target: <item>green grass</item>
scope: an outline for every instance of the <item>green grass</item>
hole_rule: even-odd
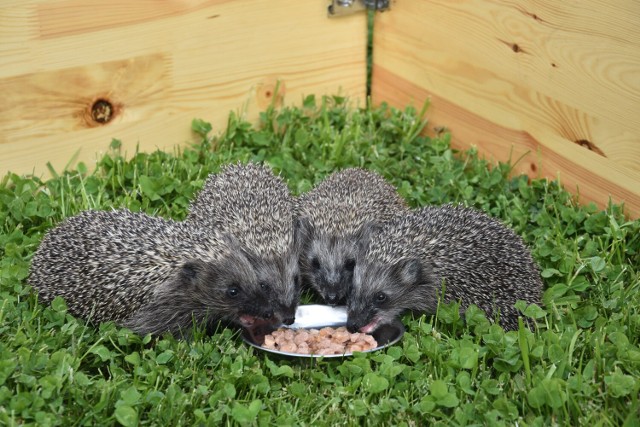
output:
[[[377,425],[557,425],[630,426],[639,425],[640,357],[640,221],[627,221],[615,204],[602,211],[592,206],[581,207],[557,182],[510,176],[510,164],[489,165],[473,151],[458,153],[451,149],[447,133],[431,139],[419,135],[424,123],[419,112],[411,108],[402,111],[389,108],[351,110],[341,98],[307,98],[301,108],[265,111],[255,128],[231,114],[226,131],[215,137],[206,121],[194,120],[192,127],[203,142],[176,153],[138,153],[126,161],[116,140],[111,143],[111,154],[99,160],[95,169],[82,165],[48,180],[7,174],[0,184],[0,424],[77,425]],[[26,282],[30,259],[45,232],[62,219],[89,208],[125,207],[181,220],[185,216],[189,200],[202,185],[207,174],[218,170],[221,164],[241,160],[265,161],[283,176],[297,195],[339,167],[361,166],[382,172],[413,206],[458,202],[481,209],[503,220],[525,238],[541,266],[546,288],[543,307],[522,307],[526,315],[537,320],[537,329],[508,332],[488,323],[481,311],[469,309],[462,320],[454,306],[441,306],[436,317],[404,317],[407,332],[400,343],[381,352],[357,355],[351,359],[310,362],[267,356],[243,344],[235,332],[224,328],[212,336],[197,335],[194,341],[141,337],[108,323],[95,327],[69,316],[61,299],[48,308],[40,305]]]

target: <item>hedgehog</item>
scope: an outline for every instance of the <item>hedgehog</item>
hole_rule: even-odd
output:
[[[153,217],[143,213],[134,213],[125,209],[110,211],[86,211],[65,220],[46,234],[32,259],[28,282],[36,290],[41,302],[48,304],[57,296],[64,297],[70,314],[94,323],[112,321],[142,335],[170,333],[188,338],[195,324],[204,326],[208,332],[220,321],[247,327],[273,323],[273,313],[268,303],[268,295],[261,290],[251,261],[235,238],[227,233],[204,233],[189,224]]]
[[[514,306],[518,300],[540,304],[542,285],[539,270],[522,238],[499,221],[475,209],[449,205],[425,207],[400,216],[384,225],[370,224],[363,233],[353,280],[353,287],[347,302],[348,330],[370,333],[382,325],[393,323],[405,311],[435,314],[440,297],[445,302],[458,301],[462,312],[472,303],[484,310],[490,320],[497,318],[505,330],[518,329],[518,311]]]
[[[397,215],[408,211],[409,207],[393,186],[378,173],[360,168],[349,168],[331,174],[312,190],[299,196],[297,200],[297,211],[300,223],[300,235],[303,239],[300,266],[305,286],[314,289],[328,304],[333,306],[344,303],[345,298],[349,291],[356,262],[357,248],[361,230],[366,223],[385,223]]]
[[[223,231],[234,235],[240,243],[243,251],[248,257],[258,278],[258,285],[270,295],[270,302],[273,307],[276,319],[287,325],[294,322],[301,289],[298,262],[300,247],[297,235],[298,223],[294,214],[294,201],[285,181],[264,165],[251,162],[243,165],[239,163],[225,166],[219,173],[210,175],[202,188],[190,205],[189,212],[185,221],[194,224],[202,230]]]

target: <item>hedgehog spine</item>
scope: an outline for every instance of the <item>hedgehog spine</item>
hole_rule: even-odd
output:
[[[381,227],[369,227],[364,238],[354,276],[353,289],[348,301],[348,329],[369,332],[384,324],[392,322],[402,313],[408,310],[435,314],[439,295],[444,287],[445,302],[460,301],[462,311],[472,303],[484,310],[490,319],[499,315],[501,324],[507,329],[518,329],[518,312],[514,305],[518,299],[531,303],[541,303],[542,283],[538,268],[521,237],[500,222],[477,210],[446,205],[439,207],[426,207],[400,217]]]
[[[356,262],[357,247],[363,225],[369,223],[383,223],[408,209],[404,200],[400,197],[395,188],[378,173],[359,168],[351,168],[333,173],[310,191],[300,196],[297,201],[298,212],[303,224],[304,248],[300,263],[303,275],[308,286],[314,289],[328,304],[335,305],[344,300],[349,291]]]
[[[192,203],[186,221],[192,223],[205,230],[220,230],[233,234],[238,240],[253,266],[259,282],[259,286],[270,294],[275,316],[285,324],[293,323],[300,293],[298,258],[299,252],[296,223],[294,215],[294,201],[285,182],[266,166],[254,163],[242,164],[226,165],[219,173],[210,175],[207,179],[202,189]]]
[[[42,302],[48,303],[57,296],[64,297],[70,313],[93,323],[113,321],[140,334],[169,332],[189,336],[194,321],[210,326],[214,321],[221,320],[243,325],[265,320],[271,314],[255,303],[264,297],[253,292],[257,285],[257,279],[247,258],[243,255],[233,237],[219,233],[203,233],[190,225],[123,210],[115,211],[86,211],[65,220],[46,234],[32,260],[28,282],[37,292]]]

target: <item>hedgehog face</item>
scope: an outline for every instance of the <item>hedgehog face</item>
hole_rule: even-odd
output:
[[[392,323],[403,311],[413,309],[424,278],[424,271],[420,260],[413,258],[406,258],[393,263],[359,261],[355,268],[353,286],[347,301],[347,310],[348,314],[347,327],[350,332],[358,332],[371,333],[381,325]]]
[[[274,308],[270,300],[270,293],[269,284],[258,275],[253,266],[241,253],[235,253],[230,255],[210,273],[206,283],[217,295],[223,295],[225,305],[230,311],[226,318],[245,327],[252,327],[259,323],[280,323],[276,317]]]
[[[240,293],[239,301],[247,307],[253,306],[252,312],[248,312],[249,317],[245,316],[240,317],[242,326],[252,326],[251,323],[256,321],[256,318],[267,319],[271,324],[278,325],[282,323],[293,324],[295,317],[295,312],[299,300],[300,290],[296,280],[298,276],[297,253],[292,246],[284,255],[270,250],[267,254],[261,255],[248,247],[233,235],[225,233],[225,238],[230,247],[231,258],[236,260],[237,265],[242,267],[247,275],[251,275],[254,281],[246,281]],[[231,266],[231,271],[226,275],[230,277],[233,271],[241,271],[239,267]]]
[[[231,252],[218,261],[197,259],[185,261],[177,269],[175,273],[159,286],[151,300],[123,324],[137,332],[158,334],[167,331],[188,337],[194,323],[209,326],[220,319],[246,327],[261,323],[273,323],[274,312],[264,291],[261,287],[253,269],[247,258],[240,253]]]
[[[309,285],[318,292],[327,304],[334,306],[344,302],[350,290],[352,282],[354,269],[356,264],[356,253],[357,247],[352,238],[343,238],[318,234],[314,234],[307,243],[306,250],[301,262],[304,276]]]
[[[265,258],[254,256],[249,257],[252,268],[257,278],[258,284],[262,297],[266,300],[273,313],[275,323],[283,323],[289,325],[295,322],[295,312],[299,302],[301,289],[299,277],[299,269],[297,261],[297,255],[274,258]]]

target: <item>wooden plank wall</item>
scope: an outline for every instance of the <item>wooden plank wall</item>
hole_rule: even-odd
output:
[[[636,0],[593,0],[571,1],[543,0],[395,0],[390,11],[376,16],[374,36],[374,60],[372,94],[374,102],[386,101],[400,108],[410,103],[420,107],[425,99],[430,98],[430,128],[444,126],[451,130],[453,145],[458,148],[476,146],[485,157],[494,160],[523,159],[516,165],[516,172],[559,179],[568,190],[578,193],[582,202],[594,201],[604,207],[611,197],[614,202],[625,202],[628,213],[635,217],[640,216],[640,2]]]
[[[167,148],[192,140],[190,125],[193,117],[211,121],[216,131],[223,131],[230,111],[242,112],[251,121],[273,101],[277,81],[285,104],[299,104],[305,95],[342,94],[365,104],[366,15],[362,14],[336,19],[327,19],[327,1],[269,0],[109,0],[4,0],[0,5],[0,177],[7,172],[44,174],[49,160],[58,172],[73,158],[91,165],[99,152],[106,151],[112,138],[121,139],[126,152],[133,153],[137,144],[144,151]],[[91,109],[100,99],[110,103],[98,105],[97,114]]]

